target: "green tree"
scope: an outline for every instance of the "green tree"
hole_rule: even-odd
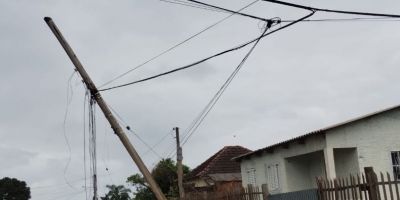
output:
[[[129,194],[131,191],[131,190],[126,188],[122,185],[117,185],[119,186],[113,185],[107,185],[106,187],[108,188],[109,192],[103,197],[101,197],[101,200],[131,200],[131,198],[129,195]]]
[[[135,174],[127,178],[127,183],[131,184],[136,190],[136,192],[134,192],[134,200],[154,200],[156,199],[147,183],[145,181],[143,177],[139,174]]]
[[[177,175],[177,168],[176,164],[172,159],[168,158],[169,159],[162,159],[151,172],[153,177],[160,187],[163,193],[169,196],[178,196]],[[137,189],[134,193],[134,200],[151,200],[155,199],[155,198],[150,188],[143,178],[140,174],[135,174],[127,178],[127,182]],[[184,174],[186,174],[190,171],[188,167],[184,165],[183,170]]]
[[[27,200],[31,198],[30,189],[24,181],[19,181],[18,179],[6,177],[2,179],[0,179],[0,199],[3,200]]]

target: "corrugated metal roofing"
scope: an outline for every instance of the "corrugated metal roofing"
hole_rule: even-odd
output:
[[[288,140],[283,141],[254,151],[233,158],[233,160],[239,161],[242,159],[248,158],[253,155],[261,153],[265,151],[267,151],[279,146],[284,145],[297,140],[305,138],[309,136],[323,133],[327,131],[328,130],[342,126],[351,123],[355,122],[359,120],[374,116],[381,113],[400,108],[400,104],[395,106],[391,107],[371,113],[355,118],[339,123],[326,127],[325,128],[313,131],[300,136],[295,137]]]

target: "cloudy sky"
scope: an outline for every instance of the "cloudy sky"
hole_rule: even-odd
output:
[[[80,79],[75,73],[69,82],[74,67],[43,20],[43,16],[51,16],[62,31],[96,84],[100,85],[225,17],[228,14],[163,2],[158,0],[86,1],[71,0],[67,1],[43,1],[0,0],[0,7],[0,109],[0,177],[14,177],[26,181],[31,188],[33,200],[62,199],[84,199],[84,143],[83,136],[84,96],[85,92]],[[305,22],[279,32],[262,40],[238,75],[200,127],[184,146],[184,163],[193,168],[226,145],[241,145],[253,150],[323,127],[391,106],[399,104],[400,21],[358,21],[354,22]],[[146,143],[153,145],[164,138],[151,152],[132,132],[127,134],[149,167],[175,149],[172,127],[180,126],[183,135],[186,129],[208,102],[247,52],[246,48],[214,59],[194,68],[147,82],[102,93],[105,99]],[[210,30],[110,85],[132,81],[181,66],[254,38],[260,34],[262,24],[257,20],[234,16]],[[118,139],[112,132],[101,113],[97,110],[98,169],[100,194],[104,194],[106,184],[124,184],[126,177],[138,171]],[[386,13],[399,13],[400,2],[393,0],[372,1],[358,0],[350,1],[342,0],[330,1],[302,0],[296,2],[316,7]],[[244,11],[266,18],[294,19],[306,15],[306,11],[259,2]],[[237,10],[252,1],[246,0],[207,0],[206,2]],[[335,14],[316,13],[313,19],[355,17]],[[63,118],[68,111],[65,123]]]

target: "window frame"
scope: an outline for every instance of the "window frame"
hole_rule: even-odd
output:
[[[246,168],[247,180],[248,184],[253,185],[251,186],[256,186],[257,182],[256,175],[256,169],[253,167],[249,167],[251,168]],[[250,179],[251,176],[249,175],[252,175],[252,181],[251,178]]]
[[[280,172],[280,168],[278,163],[274,163],[276,164],[265,164],[265,175],[266,181],[268,185],[268,189],[271,191],[275,191],[280,189],[281,187]]]
[[[393,173],[394,180],[400,180],[400,151],[391,151],[391,161]],[[397,161],[396,159],[397,156]]]

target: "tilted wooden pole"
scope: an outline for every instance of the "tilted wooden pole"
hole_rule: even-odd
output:
[[[81,76],[83,80],[91,94],[92,98],[94,98],[104,114],[115,134],[118,136],[133,160],[136,164],[148,184],[158,200],[167,200],[158,185],[155,181],[147,168],[142,160],[133,146],[130,142],[126,135],[102,97],[95,85],[87,73],[72,49],[67,42],[53,21],[50,17],[45,17],[44,19],[64,49],[74,65],[75,65],[76,69]]]
[[[177,167],[178,183],[179,195],[179,199],[184,199],[184,195],[183,180],[183,168],[182,163],[183,157],[182,152],[182,148],[180,145],[179,129],[180,128],[176,127],[174,129],[176,133],[177,152]]]

